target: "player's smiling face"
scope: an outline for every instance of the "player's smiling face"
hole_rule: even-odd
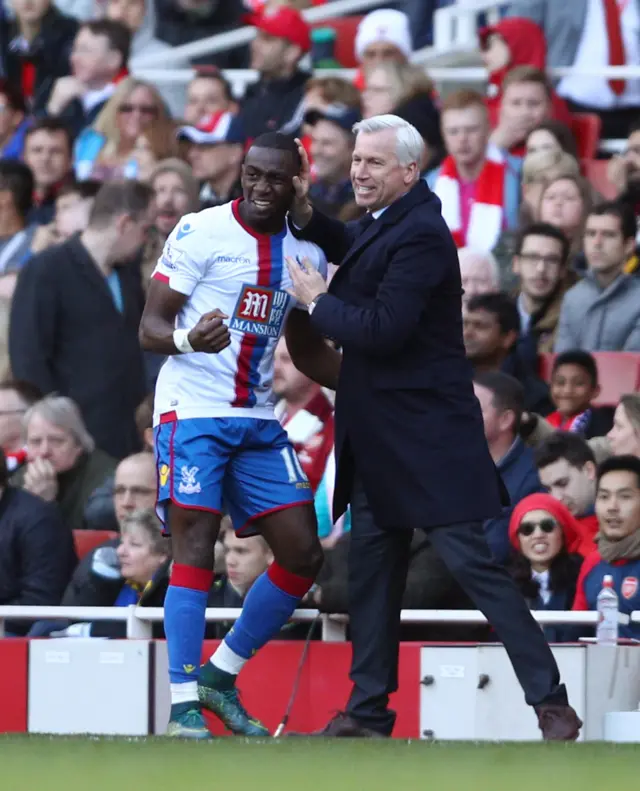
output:
[[[298,164],[290,152],[277,149],[252,147],[246,155],[241,178],[245,208],[244,214],[247,221],[258,229],[280,230],[290,207],[294,195],[293,177],[298,175]]]

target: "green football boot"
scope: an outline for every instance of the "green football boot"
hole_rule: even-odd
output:
[[[208,661],[201,669],[198,685],[198,697],[202,706],[217,716],[222,722],[233,734],[251,737],[270,737],[270,732],[260,721],[250,716],[242,704],[239,693],[235,685],[235,677],[216,668]]]
[[[207,727],[203,716],[197,703],[193,702],[174,704],[171,708],[170,720],[167,727],[166,735],[170,737],[194,740],[210,740],[214,738]]]

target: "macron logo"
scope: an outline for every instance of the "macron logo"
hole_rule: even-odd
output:
[[[178,231],[176,235],[177,240],[179,241],[194,232],[195,229],[191,228],[190,223],[185,223]]]

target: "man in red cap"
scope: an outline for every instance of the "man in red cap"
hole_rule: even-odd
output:
[[[304,86],[311,75],[299,69],[300,59],[311,50],[310,28],[297,10],[285,6],[280,6],[273,9],[265,9],[260,13],[248,15],[246,21],[257,28],[256,38],[251,42],[251,67],[260,73],[260,80],[248,88],[241,112],[242,125],[250,140],[266,132],[277,131],[292,134],[296,133],[302,122]]]

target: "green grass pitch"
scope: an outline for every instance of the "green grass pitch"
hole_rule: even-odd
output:
[[[572,744],[465,744],[392,741],[320,740],[296,739],[273,741],[252,741],[228,738],[209,743],[187,743],[158,738],[134,740],[99,738],[73,738],[30,736],[1,736],[0,741],[0,788],[4,791],[218,791],[412,791],[557,791],[586,791],[616,787],[640,788],[640,745]]]

